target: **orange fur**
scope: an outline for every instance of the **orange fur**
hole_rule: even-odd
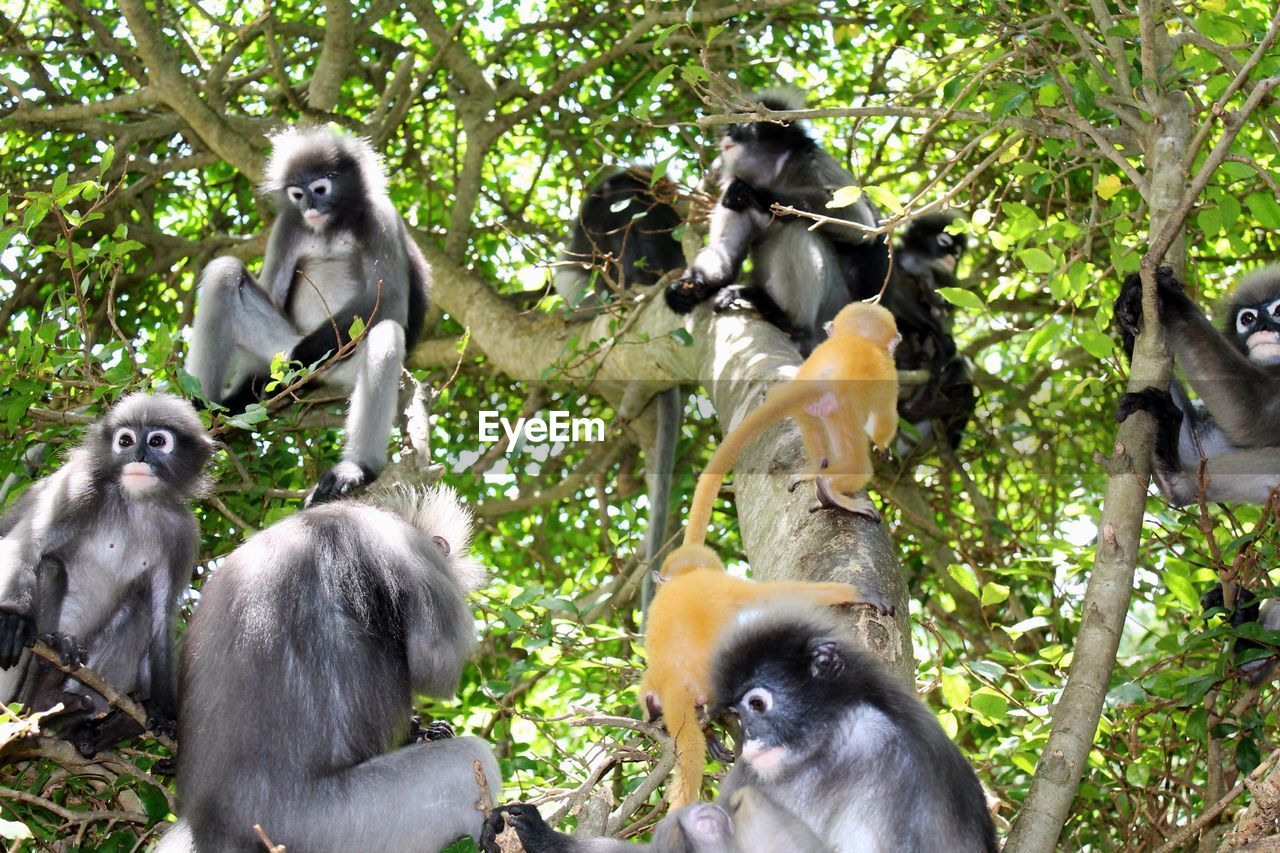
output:
[[[846,509],[867,514],[867,507],[846,497],[865,486],[872,473],[868,442],[884,449],[897,433],[897,373],[891,353],[899,335],[892,314],[880,305],[856,302],[843,308],[833,321],[831,337],[817,346],[790,381],[772,387],[761,405],[749,413],[721,442],[697,482],[684,539],[685,545],[703,542],[721,480],[745,448],[765,429],[787,415],[796,419],[811,467],[803,478],[816,480],[820,497]]]

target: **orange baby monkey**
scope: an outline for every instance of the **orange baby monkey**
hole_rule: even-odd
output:
[[[879,305],[857,303],[844,307],[833,322],[831,337],[813,350],[792,381],[773,387],[760,407],[750,413],[720,444],[698,481],[683,544],[666,559],[659,573],[660,584],[647,615],[646,648],[649,663],[640,690],[649,718],[662,717],[675,742],[676,776],[668,798],[675,809],[698,800],[707,743],[697,708],[709,702],[711,656],[721,632],[744,608],[789,595],[810,600],[816,605],[869,604],[890,615],[894,607],[880,594],[867,594],[845,583],[753,582],[727,575],[717,555],[703,544],[715,497],[724,474],[754,437],[787,414],[797,418],[812,469],[799,479],[815,479],[820,502],[880,518],[868,501],[850,498],[871,476],[868,441],[884,447],[897,430],[897,376],[891,353],[898,336],[893,316]]]
[[[811,468],[793,482],[814,479],[820,506],[837,507],[878,520],[880,516],[869,500],[851,496],[866,485],[872,473],[869,442],[885,449],[898,430],[898,381],[892,353],[899,337],[893,315],[881,305],[855,302],[844,307],[832,321],[830,337],[815,348],[791,381],[772,386],[763,402],[723,439],[697,483],[684,539],[685,544],[702,543],[721,480],[751,441],[773,423],[788,415],[796,418]]]

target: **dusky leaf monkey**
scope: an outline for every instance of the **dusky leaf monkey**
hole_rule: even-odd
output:
[[[1204,499],[1265,504],[1280,483],[1280,265],[1259,269],[1244,278],[1224,303],[1220,333],[1190,299],[1170,267],[1161,267],[1156,274],[1161,323],[1176,363],[1202,404],[1194,405],[1176,379],[1167,391],[1151,388],[1121,396],[1116,417],[1121,422],[1139,410],[1149,413],[1157,424],[1152,466],[1157,487],[1170,503],[1180,506],[1196,501],[1201,492],[1199,462],[1204,457]],[[1134,340],[1143,324],[1140,277],[1135,273],[1125,280],[1114,311],[1127,354],[1132,355]]]
[[[211,262],[199,277],[196,315],[185,369],[200,382],[204,399],[239,412],[264,394],[271,363],[277,352],[310,366],[329,354],[342,354],[342,361],[315,376],[317,381],[349,393],[343,460],[322,475],[308,502],[319,503],[345,496],[373,481],[386,463],[388,441],[397,410],[400,373],[407,352],[419,338],[428,306],[429,267],[388,196],[381,162],[367,142],[339,131],[323,128],[294,128],[275,136],[262,190],[275,200],[280,212],[271,230],[260,279],[255,279],[237,257],[221,257]],[[358,318],[365,327],[353,350],[351,328]]]
[[[214,447],[191,404],[174,395],[131,393],[91,427],[60,468],[25,491],[0,520],[0,701],[18,700],[40,712],[61,702],[66,709],[45,722],[86,756],[140,732],[136,723],[97,693],[24,649],[44,635],[69,665],[86,665],[121,691],[144,702],[150,729],[171,734],[177,718],[177,661],[173,634],[181,598],[191,579],[199,547],[199,529],[189,503],[208,488],[203,471]]]
[[[189,628],[183,658],[177,782],[180,821],[162,840],[159,851],[244,851],[261,847],[253,826],[259,823],[273,842],[298,851],[437,851],[463,835],[479,838],[482,822],[477,763],[492,793],[501,790],[500,772],[487,742],[468,736],[407,745],[415,697],[452,695],[475,639],[474,619],[463,595],[483,582],[483,570],[467,556],[471,519],[451,489],[416,490],[401,489],[306,508],[258,533],[231,554],[204,587]]]

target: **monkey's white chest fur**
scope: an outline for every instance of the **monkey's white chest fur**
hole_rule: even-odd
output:
[[[101,627],[90,622],[101,617],[102,603],[142,577],[158,570],[167,573],[166,549],[171,543],[161,531],[174,529],[172,514],[160,510],[152,502],[131,500],[115,512],[104,512],[71,546],[48,555],[61,561],[66,569],[68,590],[58,628],[67,634],[82,635],[97,630]]]
[[[296,328],[306,330],[318,328],[351,299],[366,288],[360,263],[360,256],[352,235],[344,231],[331,237],[307,231],[299,251],[299,257],[303,259],[298,266],[290,293],[289,312]]]

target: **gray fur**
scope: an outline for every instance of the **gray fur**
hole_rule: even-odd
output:
[[[208,264],[198,283],[198,304],[186,367],[210,401],[240,409],[258,395],[274,354],[282,352],[309,365],[346,343],[353,318],[360,317],[368,327],[365,337],[345,361],[316,376],[318,382],[350,394],[346,445],[341,464],[325,474],[311,499],[317,502],[338,498],[372,481],[384,466],[398,399],[399,371],[423,324],[430,276],[428,266],[386,193],[385,178],[376,154],[361,140],[330,129],[291,130],[273,138],[274,149],[262,190],[276,197],[281,212],[271,229],[259,282],[237,258],[221,257]],[[291,201],[287,191],[322,174],[335,185],[320,225],[310,224],[303,214],[318,210],[309,202]]]
[[[198,525],[187,503],[208,487],[202,471],[212,452],[212,444],[190,404],[174,396],[133,394],[121,400],[102,420],[92,426],[58,471],[28,489],[0,521],[0,645],[10,647],[20,635],[55,633],[73,636],[85,652],[84,662],[119,689],[146,702],[157,725],[171,725],[176,713],[176,657],[172,633],[181,597],[190,580],[199,545]],[[109,708],[101,696],[43,663],[31,667],[27,655],[6,674],[7,701],[16,697],[39,711],[62,701],[69,711],[53,721],[55,728],[89,755],[114,739],[97,725]],[[140,440],[153,428],[174,439],[169,451],[116,446],[118,431],[126,429]],[[125,487],[123,473],[142,453],[155,481],[139,490]]]
[[[757,786],[788,808],[836,853],[888,853],[903,850],[948,850],[957,853],[995,853],[997,848],[981,785],[964,758],[920,699],[890,677],[879,662],[848,644],[835,622],[826,615],[793,603],[745,611],[719,641],[714,664],[716,707],[730,709],[741,718],[744,749],[721,788],[722,799],[745,786]],[[752,710],[749,694],[764,689],[771,698],[766,711]]]
[[[205,586],[191,624],[184,655],[178,784],[181,824],[161,850],[233,851],[256,849],[253,824],[260,824],[275,843],[300,851],[436,851],[459,836],[480,834],[479,790],[473,768],[479,762],[494,793],[501,789],[501,776],[487,743],[471,737],[404,746],[416,695],[451,696],[474,641],[473,616],[462,594],[479,583],[483,575],[465,553],[470,521],[451,491],[439,489],[425,493],[397,492],[379,499],[387,508],[348,500],[309,508],[262,531],[236,550]]]

